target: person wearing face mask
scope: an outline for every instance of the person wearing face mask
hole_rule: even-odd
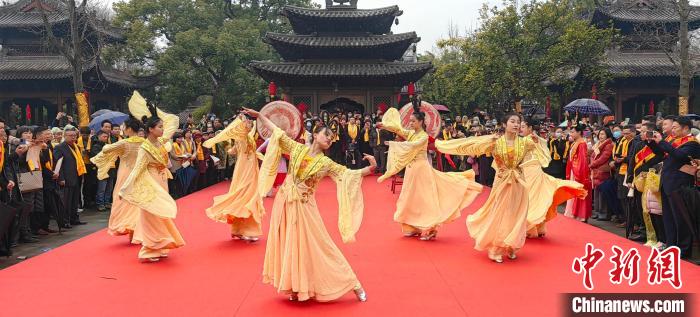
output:
[[[551,160],[549,166],[544,170],[551,176],[561,179],[565,179],[565,169],[570,143],[566,139],[561,128],[557,128],[553,136],[548,141],[548,146]]]

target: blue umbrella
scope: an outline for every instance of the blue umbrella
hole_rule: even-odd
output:
[[[105,120],[109,121],[113,124],[119,125],[128,119],[129,115],[119,112],[115,111],[111,111],[102,114],[98,116],[91,120],[89,124],[89,128],[94,131],[97,131],[101,129],[101,125]]]
[[[92,119],[96,118],[96,117],[109,112],[112,112],[112,110],[106,109],[101,109],[91,114],[90,117]]]
[[[685,115],[685,116],[692,120],[700,120],[700,115],[696,114],[689,114]]]
[[[597,100],[593,99],[582,99],[578,99],[573,101],[563,108],[571,113],[576,113],[588,115],[601,115],[612,114],[609,108],[603,103]]]

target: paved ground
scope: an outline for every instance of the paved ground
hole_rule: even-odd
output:
[[[106,228],[109,216],[109,212],[99,212],[90,210],[86,210],[80,214],[81,220],[89,223],[81,226],[75,226],[71,229],[60,234],[52,234],[48,236],[39,236],[40,242],[36,243],[20,244],[15,248],[13,248],[13,255],[9,257],[0,257],[0,270],[20,262],[26,259],[41,254],[97,231]],[[52,220],[51,225],[51,229],[57,230],[56,222]]]
[[[13,255],[8,258],[0,257],[0,270],[23,261],[24,259],[38,255],[82,237],[105,228],[109,217],[109,213],[88,210],[80,214],[82,220],[88,222],[88,225],[76,226],[71,230],[60,234],[53,234],[49,236],[43,236],[39,237],[40,243],[22,244],[13,249]],[[613,222],[607,221],[599,221],[591,219],[589,224],[620,236],[624,236],[624,228],[617,228]],[[695,252],[694,260],[696,263],[700,262],[700,252]],[[56,224],[52,221],[52,228],[55,229]]]

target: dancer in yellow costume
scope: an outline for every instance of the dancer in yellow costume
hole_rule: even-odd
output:
[[[535,149],[546,151],[536,156],[536,151],[529,152],[523,160],[521,166],[528,193],[529,203],[528,208],[527,219],[528,231],[527,238],[543,237],[546,233],[546,222],[555,218],[557,214],[557,206],[564,203],[568,200],[575,197],[585,197],[587,193],[582,184],[574,181],[558,179],[547,174],[543,171],[543,167],[547,167],[551,159],[547,150],[547,140],[537,136],[535,131],[539,130],[538,124],[533,120],[525,120],[521,126],[521,136],[531,138],[539,144]]]
[[[281,154],[289,154],[290,158],[287,176],[275,198],[272,210],[263,269],[263,282],[274,286],[277,290],[290,295],[290,300],[304,301],[312,298],[318,301],[332,301],[353,290],[360,301],[366,301],[366,294],[351,267],[330,237],[321,218],[316,202],[314,194],[321,179],[328,175],[336,182],[339,210],[338,225],[343,242],[352,242],[362,220],[364,206],[361,185],[363,176],[369,175],[376,166],[374,158],[370,156],[364,157],[371,165],[359,170],[351,170],[334,162],[322,153],[330,147],[334,135],[331,130],[325,127],[317,128],[313,134],[310,146],[303,145],[290,138],[266,117],[253,110],[245,109],[245,113],[259,118],[265,127],[273,131],[269,141],[261,169],[258,184],[258,193],[267,193],[274,182]]]
[[[97,177],[101,180],[109,177],[108,171],[115,166],[116,159],[120,160],[113,196],[113,201],[108,226],[108,233],[115,236],[122,235],[129,235],[129,240],[132,240],[134,230],[138,222],[140,211],[139,207],[125,200],[119,198],[119,193],[126,180],[134,169],[139,150],[145,139],[137,136],[138,131],[142,128],[142,123],[138,120],[134,118],[130,118],[125,123],[124,133],[128,138],[122,140],[112,144],[106,144],[100,153],[91,159],[92,163],[98,168]]]
[[[399,111],[393,108],[387,111],[378,127],[395,133],[406,141],[399,142],[389,142],[389,150],[387,162],[387,172],[377,180],[381,182],[405,169],[404,179],[393,220],[400,223],[405,237],[420,236],[422,241],[435,240],[439,227],[443,224],[450,222],[460,217],[461,210],[469,206],[482,190],[482,186],[474,181],[474,172],[470,170],[462,173],[445,173],[435,170],[427,156],[428,136],[423,127],[425,116],[422,112],[414,112],[410,120],[411,129],[407,130],[401,127]]]
[[[121,198],[137,206],[141,209],[138,223],[135,229],[133,241],[143,245],[138,255],[140,260],[154,262],[168,256],[168,250],[184,246],[185,242],[176,227],[174,221],[177,214],[177,204],[168,193],[168,179],[173,177],[168,169],[170,140],[178,127],[179,121],[178,117],[146,104],[145,100],[135,91],[129,103],[129,110],[134,117],[141,118],[145,125],[146,139],[141,145],[134,168],[121,189],[120,194]]]
[[[210,148],[221,142],[233,140],[234,144],[228,152],[232,155],[237,155],[237,158],[228,193],[215,197],[213,206],[206,210],[207,216],[213,220],[230,224],[232,238],[252,242],[257,241],[262,233],[262,218],[265,212],[261,196],[258,192],[258,178],[259,170],[254,135],[256,130],[252,121],[248,120],[242,114],[227,127],[214,137],[204,142],[204,146]]]
[[[507,255],[510,259],[516,259],[516,253],[525,243],[527,227],[527,217],[529,200],[527,184],[524,178],[522,165],[527,157],[534,155],[541,166],[546,166],[548,159],[542,155],[548,150],[540,148],[541,144],[533,142],[531,137],[524,138],[519,136],[521,117],[515,113],[509,113],[503,118],[502,122],[505,128],[504,136],[494,135],[481,136],[445,141],[436,141],[436,148],[443,153],[458,155],[478,156],[491,153],[495,159],[493,164],[496,174],[493,187],[486,202],[478,211],[467,218],[467,226],[471,237],[475,239],[475,249],[488,251],[488,257],[498,263],[503,263],[503,256]]]

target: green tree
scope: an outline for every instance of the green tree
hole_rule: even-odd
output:
[[[436,65],[436,70],[426,87],[425,95],[434,96],[431,100],[455,102],[458,112],[467,112],[473,105],[492,110],[508,110],[524,99],[543,102],[548,93],[545,82],[553,83],[570,91],[584,80],[603,84],[609,76],[601,63],[605,51],[614,39],[615,32],[611,29],[597,29],[585,19],[589,4],[585,1],[565,0],[532,1],[516,9],[513,2],[502,8],[484,6],[481,11],[481,27],[467,36],[450,38],[439,43],[443,53]],[[459,57],[451,56],[458,51]],[[580,74],[574,78],[573,74]]]
[[[266,31],[285,31],[287,27],[278,13],[286,5],[311,6],[311,0],[282,0],[278,1],[258,0],[225,1],[209,0],[132,0],[127,2],[118,2],[114,6],[116,12],[115,23],[126,30],[127,43],[111,54],[113,62],[128,65],[145,65],[136,72],[147,73],[158,73],[161,84],[157,96],[160,102],[175,111],[182,109],[200,95],[212,95],[212,112],[227,115],[240,106],[261,104],[265,97],[263,81],[246,69],[247,64],[253,60],[276,59],[274,53],[260,40]]]

